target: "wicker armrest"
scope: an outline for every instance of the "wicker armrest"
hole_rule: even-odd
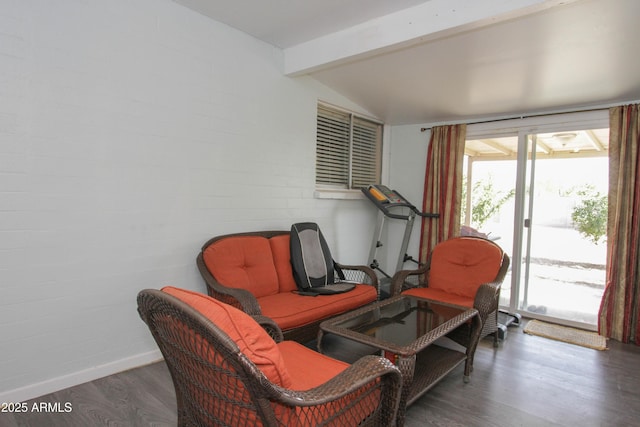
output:
[[[209,282],[207,285],[209,295],[219,300],[235,307],[251,315],[261,315],[262,313],[259,303],[253,294],[246,290],[226,287],[217,283],[218,282],[213,283]]]
[[[283,335],[282,331],[275,321],[268,317],[261,315],[252,315],[251,317],[273,338],[276,343],[283,341]]]
[[[479,287],[474,300],[474,307],[479,311],[479,315],[482,320],[486,318],[488,314],[494,311],[498,308],[499,300],[498,302],[501,285],[500,283],[493,282],[483,284]]]
[[[424,275],[428,269],[427,265],[422,267],[414,270],[401,270],[394,274],[391,281],[391,296],[399,295],[403,290],[403,286],[410,276]]]
[[[378,414],[378,418],[381,422],[375,425],[391,425],[397,409],[402,385],[402,377],[398,368],[385,358],[377,356],[364,356],[341,373],[322,385],[306,391],[296,391],[284,389],[280,389],[272,397],[281,404],[292,407],[312,407],[329,403],[349,395],[349,406],[356,406],[365,399],[370,398],[370,394],[362,391],[371,386],[381,389],[380,398],[382,404],[377,406],[385,410],[386,414]],[[335,417],[334,413],[326,413],[327,417]]]
[[[336,262],[336,266],[340,268],[345,274],[345,279],[359,282],[364,284],[368,284],[378,288],[378,279],[376,273],[370,267],[363,265],[348,265],[337,263]]]

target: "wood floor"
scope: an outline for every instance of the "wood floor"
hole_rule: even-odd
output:
[[[406,423],[407,427],[428,426],[572,426],[640,426],[640,347],[611,342],[609,351],[597,351],[524,334],[521,328],[510,327],[506,341],[495,351],[490,339],[483,340],[477,351],[474,371],[468,384],[462,382],[462,365],[408,408]],[[0,426],[68,427],[117,426],[176,426],[174,391],[165,363],[156,363],[67,389],[26,402],[30,412],[22,414],[0,413]],[[59,412],[31,412],[34,403],[39,406],[43,404]],[[71,412],[62,412],[70,407]]]

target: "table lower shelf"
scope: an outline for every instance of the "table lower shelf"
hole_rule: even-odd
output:
[[[417,355],[413,379],[407,400],[407,406],[411,404],[432,387],[445,376],[466,360],[466,355],[458,351],[447,348],[434,344],[425,349]]]
[[[455,349],[456,345],[440,345],[436,342],[423,350],[417,355],[414,373],[407,399],[407,405],[411,404],[445,376],[466,360],[466,355],[463,347],[458,345],[459,349]],[[322,344],[323,353],[329,356],[348,363],[353,363],[361,357],[372,354],[381,355],[381,350],[373,346],[360,343],[327,332],[323,337]]]

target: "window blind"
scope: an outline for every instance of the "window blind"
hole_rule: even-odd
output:
[[[358,188],[374,183],[379,183],[382,135],[382,125],[378,123],[359,117],[351,113],[335,109],[319,104],[317,118],[316,173],[316,183],[332,187],[349,189]]]

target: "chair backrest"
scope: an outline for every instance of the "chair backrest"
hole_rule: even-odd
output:
[[[442,290],[448,293],[473,298],[481,284],[495,282],[501,272],[504,259],[504,254],[500,246],[489,240],[477,237],[457,237],[439,243],[432,251],[429,262],[428,284],[429,288]]]
[[[216,241],[208,246],[203,252],[203,259],[208,269],[220,283],[230,287],[244,289],[259,297],[275,294],[279,292],[279,286],[278,277],[273,258],[269,240],[260,236],[232,236]]]
[[[224,286],[243,289],[248,291],[257,298],[283,292],[289,292],[297,289],[292,272],[289,248],[289,231],[264,231],[266,232],[241,233],[219,236],[206,242],[198,256],[198,266],[204,275],[203,269],[217,281]]]
[[[290,382],[276,344],[252,318],[239,310],[201,294],[175,288],[164,288],[162,292],[154,289],[141,291],[138,296],[138,311],[148,327],[162,352],[173,379],[178,405],[179,425],[226,425],[243,426],[269,424],[268,420],[275,420],[274,408],[266,403],[265,395],[273,394],[275,386],[289,387]]]

